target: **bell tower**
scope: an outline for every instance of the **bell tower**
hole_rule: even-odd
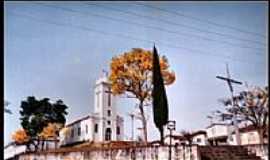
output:
[[[112,95],[111,86],[108,79],[108,74],[104,74],[101,78],[96,81],[95,88],[95,98],[94,113],[96,118],[96,122],[94,127],[95,133],[95,140],[100,141],[105,141],[116,140],[117,138],[117,128],[120,128],[117,124],[116,102],[116,97]]]

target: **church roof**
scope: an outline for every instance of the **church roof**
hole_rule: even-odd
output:
[[[89,115],[84,117],[83,117],[74,121],[67,124],[66,127],[72,126],[73,125],[82,121],[90,118],[94,118],[94,117]]]

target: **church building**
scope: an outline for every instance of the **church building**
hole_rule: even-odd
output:
[[[108,80],[108,76],[104,74],[104,76],[97,80],[95,85],[94,94],[94,113],[85,117],[76,120],[66,125],[60,132],[60,146],[90,141],[95,142],[112,141],[116,141],[123,140],[124,131],[123,126],[124,119],[118,114],[117,110],[116,101],[117,97],[112,94],[111,90],[111,86]]]

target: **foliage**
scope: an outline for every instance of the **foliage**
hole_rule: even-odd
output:
[[[12,136],[12,140],[14,140],[16,144],[24,144],[28,142],[29,142],[30,138],[26,133],[27,132],[23,129],[19,129],[13,133]]]
[[[228,98],[227,98],[220,100],[225,107],[226,105],[226,109],[223,113],[223,111],[217,111],[217,112],[222,119],[232,121],[234,112],[236,114],[238,122],[239,121],[247,121],[257,128],[257,130],[260,136],[260,142],[263,142],[263,135],[265,135],[267,131],[268,122],[269,120],[268,115],[269,111],[268,106],[268,87],[261,88],[259,87],[252,87],[254,88],[250,88],[246,91],[242,91],[239,95],[233,97],[235,105],[232,106],[232,100]]]
[[[112,91],[114,95],[119,94],[126,94],[128,97],[137,99],[139,102],[139,106],[143,128],[144,136],[144,141],[147,141],[147,134],[146,121],[144,113],[143,106],[147,105],[152,99],[152,91],[153,87],[152,82],[153,57],[153,52],[139,48],[135,48],[130,51],[125,53],[118,56],[113,57],[110,66],[110,74],[109,78],[111,82],[112,86]],[[160,67],[164,82],[167,85],[172,84],[175,80],[175,76],[174,72],[170,71],[168,61],[164,55],[160,60]]]
[[[190,146],[192,144],[192,140],[194,136],[192,132],[187,131],[183,130],[182,132],[181,130],[181,134],[183,137],[188,143]]]
[[[38,134],[38,138],[39,137],[42,139],[56,138],[58,135],[58,133],[62,126],[62,124],[53,123],[49,123],[48,126],[43,128],[42,132]]]
[[[11,104],[9,103],[11,102],[4,100],[4,112],[10,114],[12,114],[12,111],[6,107]]]
[[[152,93],[153,99],[153,112],[154,122],[156,126],[159,130],[161,139],[161,143],[164,144],[164,140],[163,129],[164,125],[166,125],[168,121],[168,104],[167,100],[166,91],[164,85],[163,79],[161,73],[159,62],[159,57],[156,49],[154,45],[153,58],[153,89]]]
[[[54,103],[50,103],[49,98],[43,98],[45,99],[38,100],[34,97],[27,97],[27,100],[21,102],[21,106],[22,110],[20,112],[21,118],[21,124],[24,129],[29,137],[31,137],[30,142],[34,145],[36,150],[38,149],[39,140],[40,140],[39,134],[41,134],[44,128],[46,128],[49,123],[55,123],[59,124],[64,125],[66,120],[65,115],[67,114],[66,110],[68,107],[64,104],[62,100],[59,100]],[[37,140],[37,142],[34,141]]]

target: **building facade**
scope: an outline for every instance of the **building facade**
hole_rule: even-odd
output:
[[[111,90],[111,86],[108,80],[108,77],[104,75],[104,76],[97,80],[95,85],[94,94],[95,92],[94,103],[94,113],[85,117],[76,120],[70,123],[64,128],[60,131],[60,145],[67,145],[71,144],[84,142],[89,141],[97,142],[110,141],[114,141],[123,140],[124,130],[123,125],[124,119],[118,114],[117,109],[117,105],[116,103],[117,97],[112,94]]]

